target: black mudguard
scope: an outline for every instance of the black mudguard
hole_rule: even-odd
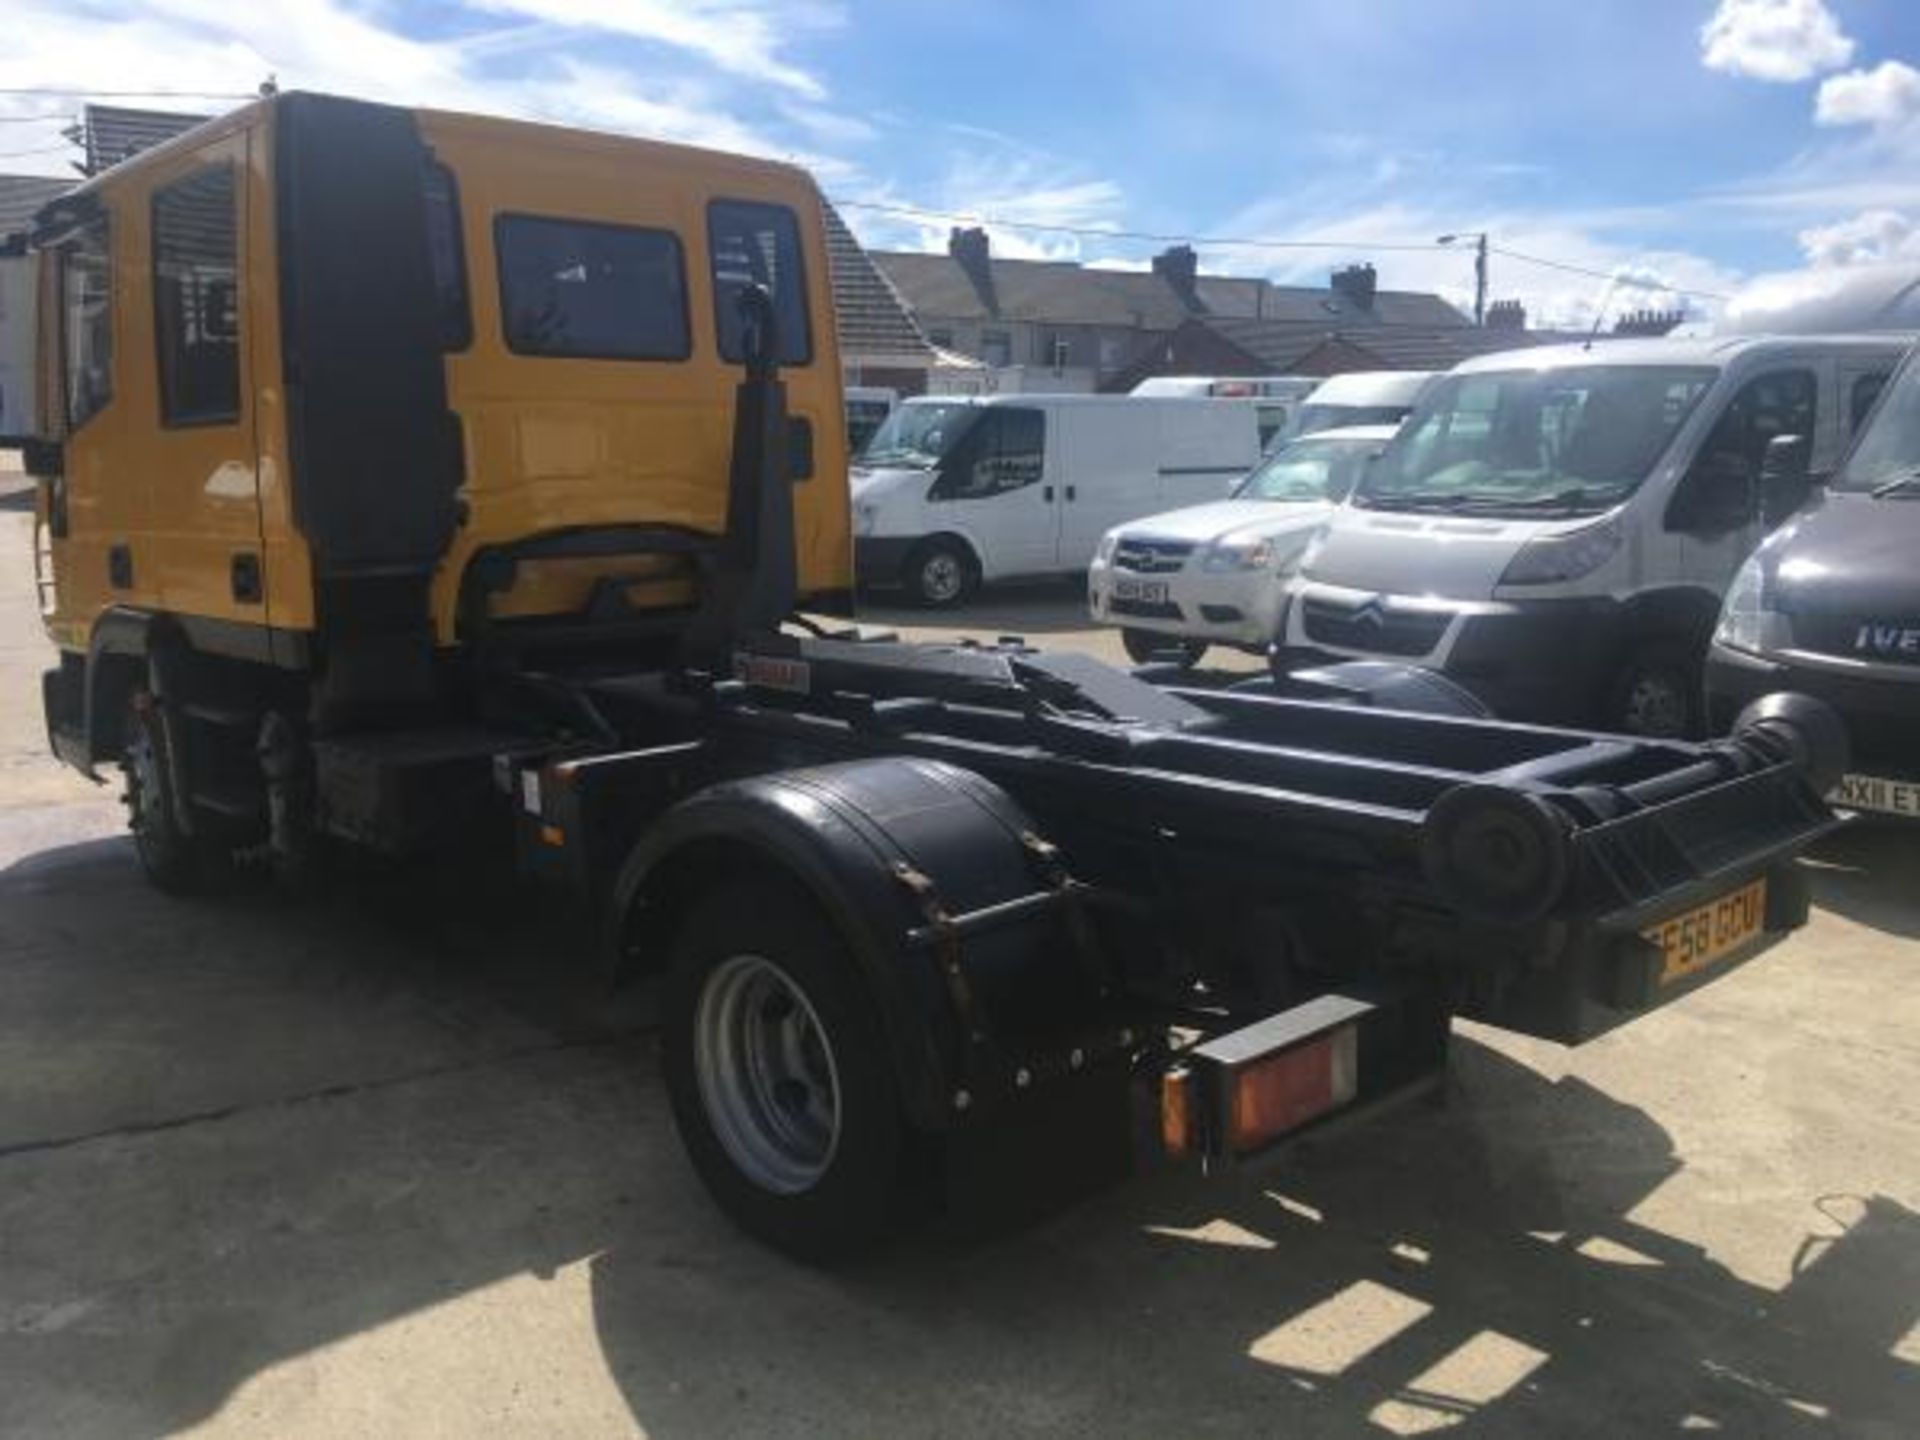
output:
[[[1063,866],[1006,793],[968,770],[937,760],[891,757],[784,771],[711,785],[674,806],[642,837],[619,874],[611,899],[617,963],[627,970],[660,963],[691,893],[720,876],[776,870],[807,891],[842,935],[880,1010],[909,1118],[922,1129],[946,1129],[992,1099],[1028,1085],[1037,1069],[1031,1038],[1073,1015],[1082,1026],[1099,1001],[1086,972],[1075,963],[1062,914],[1069,903]]]

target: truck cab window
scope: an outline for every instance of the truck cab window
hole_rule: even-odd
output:
[[[464,350],[472,339],[465,259],[457,186],[451,171],[441,163],[428,164],[423,182],[430,261],[440,322],[441,345],[446,351]]]
[[[644,360],[684,360],[690,352],[682,254],[678,237],[666,231],[588,221],[509,215],[496,221],[503,323],[508,347],[516,354],[557,357]]]
[[[109,403],[112,393],[112,324],[109,239],[106,221],[102,218],[88,224],[60,247],[61,357],[67,429],[77,429]]]
[[[236,420],[239,410],[237,250],[234,167],[222,163],[155,192],[152,204],[155,326],[160,372],[161,419],[164,425],[218,424]]]
[[[1867,417],[1890,378],[1890,372],[1878,371],[1860,375],[1853,382],[1849,396],[1849,413],[1848,428],[1849,434],[1858,430]]]
[[[793,212],[782,205],[718,200],[708,206],[708,230],[719,354],[724,360],[739,364],[745,357],[738,303],[739,290],[752,283],[764,286],[772,297],[779,340],[779,364],[792,366],[805,365],[811,360],[806,283],[798,225]]]
[[[1045,414],[1038,410],[995,406],[987,410],[952,453],[936,493],[938,499],[985,499],[1040,482],[1044,469]]]

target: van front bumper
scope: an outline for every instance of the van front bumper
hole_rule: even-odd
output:
[[[1471,691],[1504,720],[1583,726],[1591,721],[1627,639],[1628,618],[1622,604],[1608,597],[1456,602],[1367,593],[1309,584],[1298,590],[1287,627],[1288,644],[1279,657],[1286,670],[1356,658],[1423,666],[1438,671]]]
[[[1098,623],[1250,649],[1265,649],[1279,633],[1285,613],[1287,580],[1265,571],[1208,572],[1192,569],[1153,575],[1136,575],[1096,561],[1088,570],[1089,615]],[[1152,602],[1117,598],[1113,592],[1116,578],[1166,586],[1166,600]]]
[[[1761,656],[1717,644],[1710,648],[1706,669],[1707,709],[1713,734],[1729,732],[1740,711],[1753,700],[1776,691],[1797,691],[1827,703],[1842,717],[1850,734],[1850,772],[1907,781],[1920,781],[1920,669],[1911,679],[1864,673],[1796,660],[1790,656]]]
[[[923,537],[907,536],[856,536],[854,541],[856,582],[860,585],[894,586],[900,584],[908,557]]]

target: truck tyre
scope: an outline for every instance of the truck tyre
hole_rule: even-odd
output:
[[[1686,739],[1701,733],[1703,680],[1700,659],[1693,649],[1680,641],[1653,642],[1629,652],[1610,689],[1602,714],[1602,725],[1615,732],[1653,739]]]
[[[1184,668],[1191,668],[1197,665],[1210,648],[1207,642],[1182,638],[1138,629],[1127,628],[1122,630],[1121,639],[1129,659],[1136,665],[1149,663],[1165,658],[1172,659]]]
[[[125,741],[121,760],[129,825],[140,862],[150,882],[165,893],[180,895],[199,893],[211,886],[231,859],[231,852],[186,829],[180,816],[184,798],[175,790],[175,732],[165,709],[147,690],[137,688],[130,697],[124,727]]]
[[[947,539],[933,539],[923,543],[912,552],[904,568],[905,583],[915,602],[926,608],[954,608],[968,600],[977,588],[980,578],[973,557],[961,543]]]
[[[663,1069],[678,1130],[695,1168],[722,1209],[747,1233],[792,1257],[816,1263],[842,1259],[884,1240],[904,1217],[908,1145],[898,1086],[882,1039],[879,1013],[839,935],[806,897],[789,884],[761,881],[722,884],[696,900],[676,936],[663,1006]]]

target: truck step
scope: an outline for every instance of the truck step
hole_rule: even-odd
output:
[[[224,704],[203,699],[181,702],[179,709],[185,716],[201,723],[219,727],[252,731],[260,722],[259,712],[249,707]]]
[[[251,820],[259,819],[263,813],[263,800],[258,791],[237,787],[203,785],[193,789],[189,796],[190,803],[195,809],[230,819]]]

